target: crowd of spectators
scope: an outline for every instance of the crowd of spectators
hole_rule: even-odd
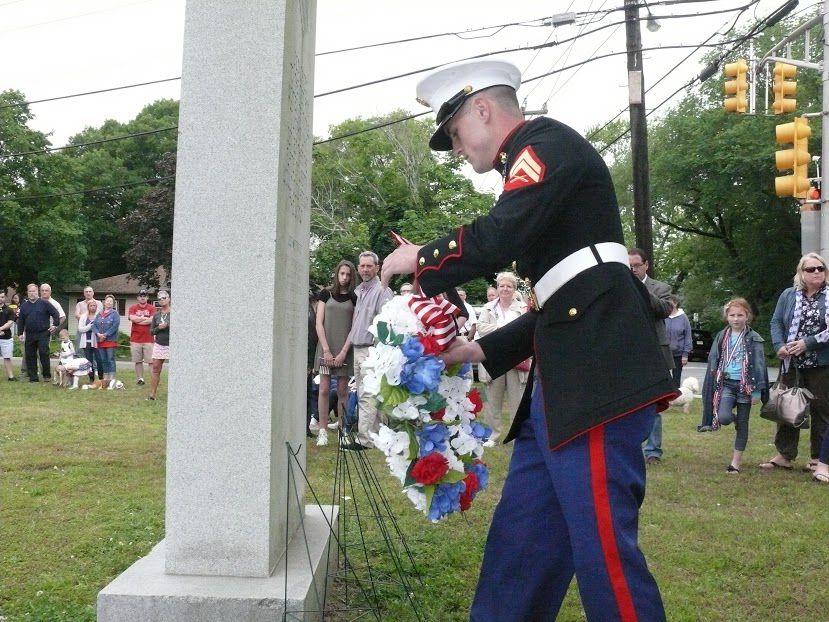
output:
[[[125,386],[117,378],[116,356],[119,345],[121,318],[114,296],[108,295],[98,301],[91,286],[84,287],[84,298],[76,303],[74,315],[78,325],[73,343],[66,328],[67,317],[61,305],[53,298],[50,284],[32,284],[27,285],[25,300],[15,292],[7,303],[6,291],[0,293],[0,353],[8,381],[18,381],[12,361],[15,335],[21,344],[21,377],[32,383],[45,382],[59,383],[58,374],[51,373],[50,344],[55,337],[60,337],[60,358],[58,370],[61,374],[68,373],[74,379],[68,383],[70,388],[78,388],[77,378],[86,377],[90,383],[80,388],[105,388],[110,390]],[[130,345],[131,358],[135,366],[137,385],[144,385],[144,364],[149,365],[151,371],[149,400],[155,400],[163,362],[169,359],[170,302],[168,292],[161,290],[157,292],[158,307],[148,302],[148,291],[143,289],[138,294],[138,303],[128,309],[127,314],[131,322]]]

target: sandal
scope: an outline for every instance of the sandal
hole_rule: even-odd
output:
[[[759,464],[759,468],[769,470],[779,469],[788,470],[792,470],[794,466],[790,465],[786,466],[773,461],[774,460],[770,460]]]
[[[818,461],[813,459],[814,460],[810,460],[807,464],[802,467],[802,471],[807,473],[811,473],[814,472]]]
[[[829,485],[829,475],[821,473],[814,473],[811,478],[813,482],[826,485]]]
[[[731,464],[729,464],[726,470],[727,473],[732,474],[739,474],[741,470],[735,467]]]

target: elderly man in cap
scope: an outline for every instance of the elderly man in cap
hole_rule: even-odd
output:
[[[631,274],[612,180],[602,158],[586,140],[566,125],[546,117],[525,122],[516,98],[521,74],[510,62],[478,61],[444,68],[425,78],[418,86],[418,100],[437,111],[437,128],[429,143],[434,150],[455,152],[481,174],[496,168],[504,177],[503,191],[490,213],[425,246],[402,245],[384,260],[383,271],[392,274],[414,273],[421,290],[429,296],[516,262],[520,273],[534,282],[534,310],[474,343],[458,341],[442,356],[446,362],[480,361],[494,378],[534,354],[533,374],[505,442],[516,440],[510,468],[492,523],[470,618],[476,622],[554,620],[574,573],[588,621],[660,621],[665,619],[660,593],[637,544],[639,508],[645,493],[645,465],[640,446],[652,427],[654,416],[675,395],[671,378],[662,363],[644,288]]]

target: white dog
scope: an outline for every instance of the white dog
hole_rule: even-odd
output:
[[[699,382],[695,377],[689,376],[682,381],[680,389],[679,388],[680,394],[675,400],[671,401],[669,405],[673,407],[682,407],[684,413],[688,413],[695,394],[700,392]]]

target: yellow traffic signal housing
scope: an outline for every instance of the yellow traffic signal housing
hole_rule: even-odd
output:
[[[796,67],[787,63],[776,62],[773,71],[773,83],[774,101],[772,105],[773,112],[777,115],[794,112],[796,107],[796,100],[794,97],[796,93],[797,82],[790,79],[796,77]]]
[[[810,186],[808,170],[811,157],[808,151],[808,142],[811,132],[808,119],[804,117],[795,118],[793,122],[782,124],[776,126],[776,143],[781,144],[791,144],[793,148],[775,151],[776,169],[781,170],[792,170],[794,174],[775,178],[775,190],[777,195],[783,197],[806,198]]]
[[[746,97],[747,89],[747,76],[748,66],[745,59],[740,58],[736,62],[726,64],[724,70],[725,78],[733,78],[724,82],[724,89],[727,96],[724,102],[724,107],[727,112],[734,112],[745,113],[747,109],[747,101]]]

